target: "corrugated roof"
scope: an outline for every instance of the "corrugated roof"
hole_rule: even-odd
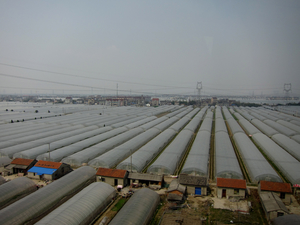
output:
[[[217,187],[235,188],[242,189],[246,189],[246,181],[241,179],[237,179],[221,178],[217,178]]]
[[[96,175],[101,176],[109,177],[124,178],[127,171],[127,170],[114,169],[104,168],[99,168],[96,174]]]
[[[279,197],[271,192],[263,192],[265,193],[260,193],[260,196],[259,194],[262,203],[267,212],[269,212],[281,210],[287,212],[285,213],[289,213],[288,209],[286,207]]]
[[[131,174],[130,172],[128,178],[130,179],[145,180],[154,181],[158,181],[158,182],[162,181],[163,176],[162,175],[150,174],[140,173],[136,173],[132,172]]]
[[[176,190],[182,192],[180,193],[185,193],[186,187],[186,186],[180,184],[178,179],[173,179],[175,180],[172,180],[167,191],[167,192],[171,192]]]
[[[194,176],[186,174],[180,174],[179,177],[179,183],[185,185],[202,186],[206,186],[207,184],[207,179],[206,177]]]
[[[292,193],[291,185],[288,183],[275,182],[265,181],[261,180],[260,182],[260,186],[262,191],[270,191],[279,192]]]
[[[35,160],[33,159],[28,159],[20,158],[16,158],[10,163],[13,164],[20,165],[24,165],[28,166]]]
[[[55,162],[47,161],[39,160],[35,165],[35,167],[41,167],[46,168],[57,169],[63,164],[59,162]]]
[[[38,173],[36,174],[38,175],[48,174],[50,175],[54,173],[57,169],[50,168],[46,168],[38,167],[35,166],[28,170],[28,172]]]

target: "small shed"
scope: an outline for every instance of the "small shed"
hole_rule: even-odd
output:
[[[54,180],[59,178],[72,171],[73,171],[70,165],[64,163],[47,161],[40,160],[35,164],[36,165],[29,170],[28,171],[28,177],[30,178],[37,179]]]
[[[112,186],[117,186],[121,187],[122,185],[122,188],[128,185],[128,176],[129,172],[127,170],[115,169],[103,168],[99,168],[97,171],[96,175],[97,177],[97,181],[102,182],[104,182],[111,185]]]
[[[258,191],[259,193],[266,192],[272,192],[278,196],[284,203],[289,205],[291,202],[292,189],[290,184],[289,183],[275,182],[265,181],[261,180],[258,185]]]
[[[147,186],[154,188],[161,188],[163,180],[163,175],[149,174],[143,173],[139,173],[129,172],[129,176],[128,176],[130,183],[130,185],[137,184],[144,184]]]
[[[12,163],[5,168],[5,172],[9,174],[19,174],[26,175],[29,169],[33,167],[36,164],[37,160],[35,159],[30,159],[16,158],[11,162]]]
[[[178,179],[174,179],[170,184],[168,189],[167,192],[168,193],[167,198],[170,201],[179,201],[183,200],[183,198],[186,192],[186,188],[185,186],[180,184]]]
[[[262,192],[258,195],[260,196],[261,203],[266,215],[268,221],[270,222],[275,218],[281,216],[283,216],[289,214],[289,212],[285,205],[284,204],[278,196],[272,192]]]
[[[1,175],[4,171],[5,173],[5,167],[7,167],[11,162],[13,160],[8,157],[1,157],[0,160],[0,173]]]
[[[239,200],[240,199],[244,199],[246,194],[246,181],[242,179],[238,179],[222,178],[217,178],[217,197],[220,198],[226,197],[227,199],[234,198]]]
[[[207,195],[208,182],[207,177],[194,176],[186,174],[180,174],[179,177],[179,183],[186,186],[187,188],[187,194],[196,195]]]

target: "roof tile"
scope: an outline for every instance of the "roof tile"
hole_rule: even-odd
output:
[[[39,160],[35,165],[35,167],[41,167],[45,168],[58,169],[62,164],[63,163],[57,162],[47,161]]]
[[[114,169],[104,168],[99,168],[96,174],[96,175],[101,176],[109,177],[124,178],[125,174],[126,174],[127,170]]]
[[[221,178],[217,178],[217,187],[235,188],[244,189],[246,189],[246,181],[241,179],[237,179]]]
[[[263,181],[260,181],[260,186],[262,191],[268,191],[279,192],[292,193],[291,185],[288,183],[275,182],[265,181],[261,180]]]
[[[28,166],[35,160],[33,159],[28,159],[20,158],[16,158],[9,164],[24,165]]]

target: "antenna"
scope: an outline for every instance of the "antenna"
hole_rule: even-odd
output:
[[[198,104],[196,105],[200,106],[201,105],[200,98],[201,91],[202,87],[202,80],[201,82],[197,82],[197,84],[196,88],[198,91]]]
[[[292,86],[291,88],[291,83],[285,83],[284,86],[284,92],[286,97],[289,97],[289,93],[292,92],[292,88],[291,90]]]

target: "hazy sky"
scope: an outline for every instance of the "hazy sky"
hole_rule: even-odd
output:
[[[35,1],[29,0],[1,0],[0,8],[0,93],[34,94],[43,93],[116,94],[116,87],[118,83],[119,94],[166,93],[196,94],[197,81],[202,81],[202,94],[227,94],[231,95],[248,94],[264,94],[283,93],[284,83],[292,83],[293,94],[300,95],[300,1],[280,0],[217,0],[203,1],[199,0],[179,1],[174,0],[124,1],[106,1],[94,0],[84,1],[68,0]]]

